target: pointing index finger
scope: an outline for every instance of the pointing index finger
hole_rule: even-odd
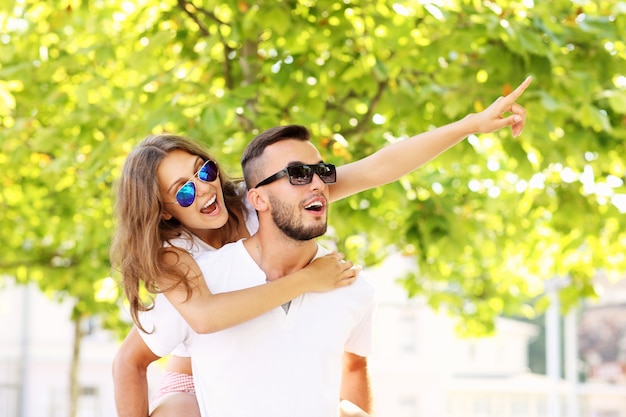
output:
[[[511,101],[512,102],[516,101],[523,93],[530,84],[532,80],[532,76],[528,76],[519,86],[508,95],[507,94],[506,99]]]

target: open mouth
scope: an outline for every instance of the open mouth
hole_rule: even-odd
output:
[[[217,206],[217,199],[215,195],[214,195],[212,199],[208,200],[202,207],[200,211],[204,214],[209,214],[216,210]]]
[[[316,201],[304,206],[305,210],[316,212],[319,212],[323,210],[324,206],[321,201]]]

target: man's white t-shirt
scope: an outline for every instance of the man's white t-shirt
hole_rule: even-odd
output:
[[[170,303],[156,303],[154,309],[141,315],[142,324],[155,327],[151,334],[141,333],[147,345],[157,354],[170,351],[180,343],[184,343],[191,353],[196,393],[202,417],[332,417],[338,415],[343,353],[348,352],[363,356],[370,354],[374,295],[372,287],[360,276],[352,285],[325,293],[307,293],[293,299],[287,313],[280,307],[247,322],[213,334],[199,335],[192,332]],[[216,294],[265,284],[266,277],[245,248],[242,240],[225,246],[217,251],[201,253],[196,259],[211,291]],[[318,256],[328,252],[319,247]]]

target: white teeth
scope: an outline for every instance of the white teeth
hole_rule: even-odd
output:
[[[216,201],[216,195],[214,195],[212,199],[211,199],[204,204],[206,205],[203,205],[202,209],[204,209],[211,205],[212,204]]]
[[[304,207],[307,209],[314,208],[318,208],[322,207],[322,203],[320,202],[314,202]]]

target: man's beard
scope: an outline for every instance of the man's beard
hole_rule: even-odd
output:
[[[323,235],[327,231],[327,226],[326,222],[306,228],[293,213],[293,210],[286,204],[270,195],[270,201],[273,209],[272,212],[272,218],[277,227],[287,236],[294,240],[305,241],[313,239]]]

